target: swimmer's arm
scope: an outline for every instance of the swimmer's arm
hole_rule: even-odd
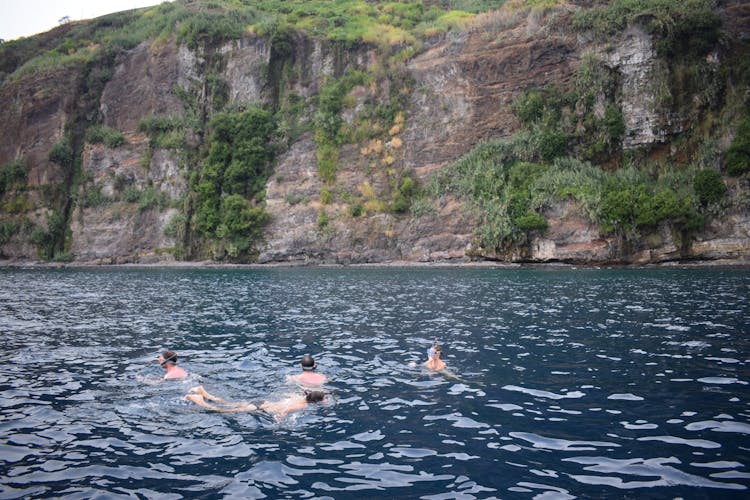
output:
[[[445,369],[438,371],[442,374],[449,378],[451,378],[457,380],[461,382],[465,382],[464,380],[459,377],[454,373],[446,369]]]

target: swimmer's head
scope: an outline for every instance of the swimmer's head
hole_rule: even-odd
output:
[[[442,352],[442,347],[439,345],[435,345],[428,349],[428,357],[439,356]]]
[[[305,398],[308,403],[312,403],[324,401],[326,392],[322,391],[314,390],[312,391],[305,391]]]
[[[170,362],[177,365],[177,353],[173,351],[165,351],[157,358],[160,365],[163,366]]]
[[[314,370],[316,367],[316,363],[313,357],[309,354],[305,354],[302,358],[301,361],[301,365],[303,370],[308,371]]]

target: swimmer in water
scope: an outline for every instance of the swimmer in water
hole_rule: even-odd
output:
[[[285,398],[278,401],[267,401],[257,404],[249,402],[231,402],[211,394],[201,386],[191,388],[185,399],[209,410],[224,413],[251,412],[264,411],[280,418],[291,412],[303,410],[311,403],[326,401],[325,391],[315,390],[302,393],[288,394]]]
[[[310,354],[305,354],[301,360],[302,373],[287,376],[287,380],[291,382],[296,383],[304,387],[318,387],[323,385],[326,381],[326,375],[313,371],[317,368],[317,364],[314,359]]]
[[[177,366],[177,353],[170,351],[164,351],[157,359],[161,367],[167,371],[163,378],[166,379],[181,379],[187,377],[187,372],[182,368]]]
[[[433,345],[428,351],[428,360],[423,363],[424,366],[433,371],[441,371],[445,370],[446,366],[445,362],[440,359],[442,352],[442,347],[439,345]]]

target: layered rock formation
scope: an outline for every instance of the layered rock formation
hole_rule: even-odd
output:
[[[266,208],[272,217],[257,255],[260,263],[350,263],[463,261],[484,258],[526,262],[643,263],[691,259],[747,259],[750,254],[750,217],[746,209],[735,210],[725,219],[711,221],[689,241],[677,241],[666,227],[625,248],[620,240],[604,236],[573,202],[565,201],[545,212],[550,230],[533,236],[527,247],[503,254],[477,248],[474,240],[479,218],[466,201],[446,196],[432,201],[431,209],[415,214],[371,213],[352,218],[350,204],[340,197],[322,204],[321,189],[354,194],[366,184],[383,197],[391,192],[386,174],[368,167],[368,160],[356,145],[341,147],[335,186],[320,181],[313,135],[305,132],[279,156],[267,185]],[[625,126],[623,149],[647,149],[679,131],[657,108],[653,76],[659,62],[649,35],[636,26],[603,48],[565,29],[567,15],[563,10],[545,18],[536,12],[489,17],[474,29],[435,40],[404,67],[410,78],[407,118],[396,141],[385,144],[392,154],[395,170],[411,175],[420,185],[483,140],[509,137],[520,129],[511,104],[529,87],[569,86],[584,55],[595,52],[619,75]],[[187,236],[167,229],[180,215],[189,190],[190,159],[177,151],[156,146],[137,127],[145,117],[181,115],[187,112],[181,92],[200,96],[204,115],[210,114],[206,67],[219,59],[218,75],[227,85],[230,104],[276,106],[279,94],[270,78],[275,62],[271,45],[262,38],[250,36],[220,46],[190,49],[173,41],[141,44],[120,59],[98,102],[99,122],[124,134],[125,145],[84,144],[79,134],[83,183],[78,183],[77,202],[67,213],[70,258],[79,262],[155,262],[175,260],[175,250]],[[66,127],[76,113],[84,71],[76,67],[2,84],[0,102],[7,113],[0,127],[0,165],[20,157],[28,164],[27,191],[30,209],[23,216],[43,227],[56,202],[43,194],[55,186],[74,186],[69,172],[49,160],[49,150],[67,134]],[[300,36],[293,40],[293,54],[284,60],[296,77],[284,83],[304,100],[316,95],[327,77],[341,75],[346,68],[370,69],[379,63],[376,52],[366,47],[342,54],[340,48]],[[12,259],[35,259],[39,256],[27,236],[20,232],[0,245],[1,256]],[[123,196],[128,188],[130,193],[151,193],[166,203],[146,203]],[[386,94],[388,89],[354,88],[352,100]],[[87,206],[79,201],[97,191],[109,202]]]

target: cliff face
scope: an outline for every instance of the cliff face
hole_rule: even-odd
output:
[[[333,263],[460,261],[479,258],[537,262],[642,263],[690,259],[747,259],[750,254],[750,213],[738,203],[722,219],[712,219],[687,239],[664,226],[624,246],[620,238],[604,236],[572,199],[545,209],[549,230],[533,233],[525,247],[499,252],[478,248],[475,235],[481,218],[467,201],[444,195],[432,201],[426,210],[402,213],[374,210],[352,217],[351,193],[367,201],[366,188],[382,199],[394,195],[393,178],[412,177],[420,186],[482,141],[510,137],[521,129],[512,105],[528,89],[549,86],[570,87],[585,54],[596,54],[617,74],[624,130],[621,148],[637,151],[668,143],[686,122],[659,108],[656,82],[661,63],[649,35],[635,26],[603,47],[566,29],[566,12],[545,18],[534,12],[488,18],[482,26],[435,41],[405,65],[406,120],[381,144],[391,163],[375,166],[374,155],[356,144],[340,147],[335,183],[324,182],[319,174],[316,142],[311,132],[303,132],[280,153],[266,187],[265,205],[270,217],[257,258],[258,262]],[[175,221],[190,216],[191,156],[149,136],[139,125],[146,118],[192,115],[206,121],[217,92],[210,84],[212,78],[227,83],[223,94],[230,105],[278,107],[286,92],[307,100],[317,95],[328,78],[341,76],[347,69],[372,70],[382,62],[371,48],[343,51],[338,46],[297,36],[291,41],[292,49],[280,63],[271,44],[262,38],[250,36],[229,43],[191,48],[171,41],[139,45],[120,58],[100,95],[96,112],[100,123],[123,134],[123,145],[89,144],[73,133],[74,148],[80,153],[79,179],[74,183],[73,171],[48,159],[53,146],[71,134],[71,124],[80,119],[80,82],[87,74],[75,67],[2,84],[0,104],[7,112],[0,126],[0,165],[22,157],[28,168],[25,188],[6,191],[5,202],[23,195],[26,203],[7,216],[45,228],[54,212],[66,215],[68,256],[78,262],[157,262],[186,257],[175,250],[191,237]],[[355,86],[349,95],[350,106],[342,111],[343,122],[349,122],[366,100],[389,100],[388,81],[380,79],[377,85]],[[20,230],[0,243],[0,255],[12,259],[37,259],[38,251],[30,232]],[[188,136],[185,141],[199,147],[206,137]],[[64,189],[70,189],[75,203],[64,202]],[[331,200],[321,201],[324,189],[335,193]],[[301,113],[310,117],[315,111],[309,103]],[[294,76],[278,79],[278,69]],[[730,190],[730,196],[744,196],[741,190]]]

